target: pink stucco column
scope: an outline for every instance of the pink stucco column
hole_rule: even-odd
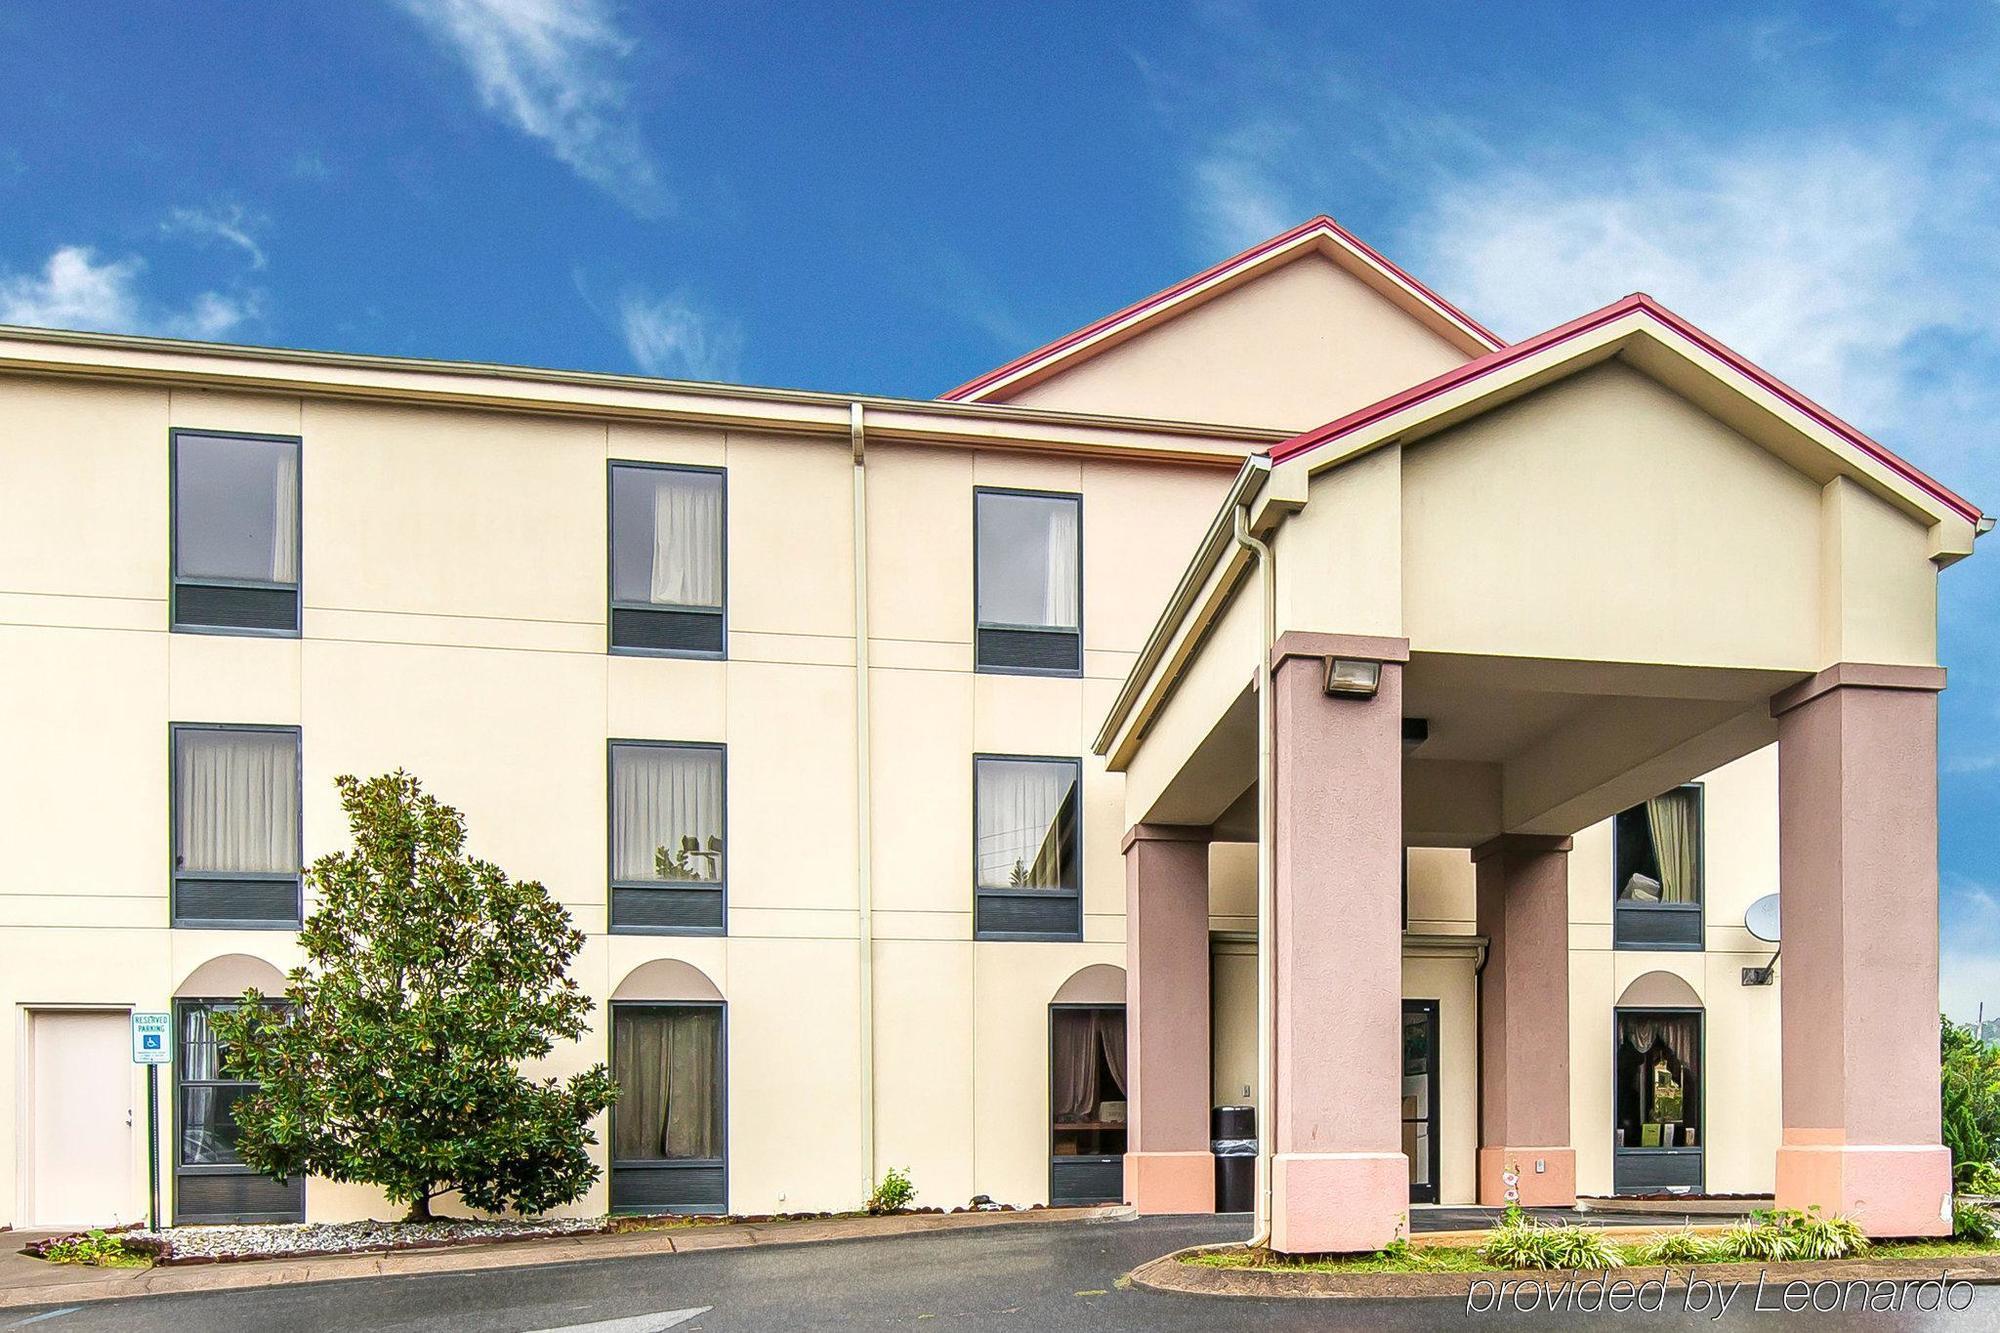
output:
[[[1489,940],[1487,960],[1480,976],[1481,1097],[1478,1202],[1494,1207],[1507,1203],[1504,1172],[1518,1176],[1517,1201],[1523,1206],[1571,1206],[1576,1202],[1575,1157],[1570,1138],[1569,998],[1567,861],[1571,838],[1505,834],[1475,848],[1478,931]]]
[[[1843,663],[1773,698],[1779,732],[1782,1078],[1782,1137],[1777,1156],[1776,1203],[1852,1215],[1871,1236],[1940,1235],[1950,1232],[1950,1159],[1940,1140],[1938,1005],[1936,694],[1943,685],[1942,669]]]
[[[1276,1105],[1262,1110],[1275,1152],[1271,1176],[1273,1248],[1288,1254],[1379,1249],[1408,1232],[1409,1167],[1401,1148],[1400,1103],[1401,1070],[1402,664],[1408,645],[1400,640],[1313,636],[1291,652],[1281,640],[1274,682]],[[1379,691],[1370,699],[1327,694],[1325,656],[1380,660]]]
[[[1144,1214],[1214,1212],[1215,1205],[1214,1165],[1209,1143],[1210,1065],[1210,965],[1208,935],[1208,831],[1204,828],[1140,824],[1125,836],[1127,959],[1128,1144],[1124,1164],[1126,1200]]]

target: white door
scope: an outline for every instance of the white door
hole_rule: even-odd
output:
[[[133,1074],[128,1012],[41,1010],[29,1014],[29,1217],[35,1226],[109,1225],[141,1220],[144,1202],[135,1202]]]

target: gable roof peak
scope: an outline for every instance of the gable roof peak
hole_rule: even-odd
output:
[[[1049,377],[1159,323],[1172,319],[1243,283],[1314,253],[1326,256],[1474,357],[1505,347],[1506,343],[1345,228],[1324,212],[1173,285],[939,395],[945,401],[1002,401],[1014,391]]]

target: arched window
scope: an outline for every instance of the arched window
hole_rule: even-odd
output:
[[[1620,1194],[1699,1191],[1703,1187],[1706,1138],[1703,1116],[1704,1013],[1699,997],[1686,981],[1666,971],[1645,973],[1624,990],[1615,1013],[1614,1191]]]
[[[654,960],[632,971],[613,993],[611,1008],[611,1069],[621,1093],[611,1112],[611,1203],[613,1212],[711,1214],[726,1212],[726,1005],[718,988],[694,966],[678,960]]]
[[[1127,1144],[1127,1094],[1125,973],[1115,965],[1095,964],[1078,971],[1060,989],[1050,1004],[1050,1034],[1051,1202],[1060,1206],[1120,1201],[1123,1193],[1123,1158]]]

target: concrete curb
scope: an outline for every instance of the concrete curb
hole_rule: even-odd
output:
[[[1037,1224],[1110,1221],[1134,1215],[1130,1206],[1111,1206],[836,1219],[812,1221],[699,1225],[499,1241],[303,1259],[245,1259],[214,1263],[162,1265],[147,1269],[100,1269],[50,1264],[15,1253],[0,1255],[0,1310],[175,1293],[249,1289],[383,1276],[446,1273],[587,1262],[729,1248],[802,1244]]]
[[[1467,1298],[1473,1282],[1496,1280],[1556,1282],[1601,1276],[1594,1272],[1511,1270],[1471,1273],[1350,1274],[1207,1268],[1180,1262],[1184,1256],[1226,1247],[1204,1245],[1188,1247],[1140,1266],[1128,1275],[1135,1286],[1178,1294],[1261,1299]],[[2000,1254],[1942,1259],[1849,1260],[1824,1262],[1738,1263],[1666,1269],[1668,1290],[1684,1287],[1689,1273],[1717,1284],[1756,1284],[1761,1278],[1767,1287],[1781,1288],[1790,1281],[1914,1281],[1944,1277],[1977,1285],[2000,1285]],[[1660,1269],[1616,1269],[1615,1276],[1641,1282],[1659,1276]]]

